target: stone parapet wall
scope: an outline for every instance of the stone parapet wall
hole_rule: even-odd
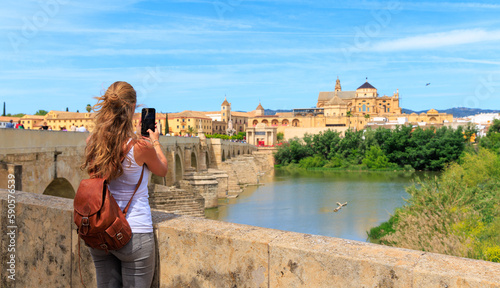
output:
[[[500,287],[500,264],[405,249],[394,248],[362,242],[269,229],[154,211],[153,218],[158,257],[153,287],[341,287],[447,287],[451,288],[480,287]],[[0,287],[82,287],[78,271],[78,240],[72,218],[72,200],[16,191],[16,279],[15,286],[7,277],[8,240],[7,215],[7,190],[0,190],[1,273]],[[82,273],[87,287],[95,287],[95,272],[87,249],[82,245]]]

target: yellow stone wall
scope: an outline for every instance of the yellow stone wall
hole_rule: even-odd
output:
[[[197,132],[199,129],[199,121],[201,121],[201,125],[204,133],[207,134],[212,134],[212,120],[209,118],[185,117],[176,117],[170,118],[169,116],[169,124],[170,134],[173,136],[183,136],[187,134],[190,127],[194,127]]]

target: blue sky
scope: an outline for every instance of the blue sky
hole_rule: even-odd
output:
[[[185,110],[217,111],[226,94],[233,110],[252,111],[261,102],[265,109],[286,109],[315,107],[319,91],[333,91],[338,75],[344,90],[354,90],[368,80],[383,95],[391,95],[399,88],[402,107],[417,110],[459,107],[500,109],[500,5],[495,1],[338,1],[224,0],[150,1],[118,0],[96,1],[44,0],[32,1],[6,1],[0,11],[0,101],[7,103],[7,113],[35,113],[38,109],[82,111],[115,80],[130,82],[137,89],[139,102],[163,112],[173,112]]]

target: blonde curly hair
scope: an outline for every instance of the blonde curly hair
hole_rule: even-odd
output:
[[[95,123],[95,128],[89,138],[85,152],[85,161],[81,168],[86,169],[92,178],[104,178],[108,180],[116,179],[123,174],[123,170],[121,160],[124,156],[124,148],[129,138],[137,139],[134,130],[132,120],[136,106],[136,92],[132,86],[127,82],[117,81],[108,88],[104,95],[100,97],[96,97],[97,103],[91,108],[96,112]]]

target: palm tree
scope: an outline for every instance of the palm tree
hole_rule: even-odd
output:
[[[165,135],[169,134],[169,128],[168,117],[168,113],[166,113],[166,122],[165,131]]]
[[[350,122],[351,124],[350,118],[353,116],[351,111],[347,111],[346,115],[348,118],[348,128],[350,131]]]
[[[194,136],[193,135],[195,132],[195,128],[191,126],[188,126],[187,130],[186,131],[190,136]]]

